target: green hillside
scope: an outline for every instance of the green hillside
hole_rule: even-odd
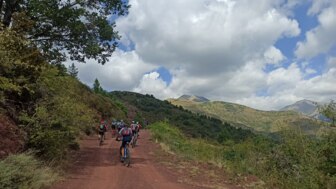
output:
[[[223,123],[218,119],[213,118],[209,118],[206,116],[200,116],[191,112],[175,106],[171,104],[167,101],[163,101],[156,99],[151,95],[143,95],[135,93],[129,92],[112,92],[111,94],[113,98],[117,99],[123,103],[128,107],[128,115],[131,119],[135,119],[139,120],[143,123],[149,122],[150,123],[165,120],[181,129],[183,132],[192,137],[200,137],[208,139],[214,139],[220,142],[223,142],[227,140],[239,141],[254,135],[248,130],[245,130],[240,128],[236,128],[231,125],[227,123]],[[133,115],[129,115],[133,113]]]
[[[69,76],[66,69],[62,66],[51,65],[44,61],[43,56],[34,48],[28,45],[29,43],[19,35],[11,31],[3,31],[0,35],[0,69],[1,73],[0,78],[0,114],[1,120],[5,120],[4,125],[0,131],[3,141],[9,141],[24,140],[21,142],[22,148],[12,148],[7,145],[2,150],[4,155],[29,148],[37,151],[40,157],[52,160],[61,160],[65,158],[68,149],[77,147],[76,140],[80,133],[84,132],[88,133],[92,132],[92,128],[99,122],[101,118],[109,118],[113,116],[124,118],[126,115],[118,103],[103,95],[94,93],[90,88],[80,82],[74,77]],[[8,128],[19,130],[14,134],[10,132],[7,133]]]
[[[250,108],[245,106],[232,103],[216,101],[212,102],[207,102],[201,103],[192,101],[175,99],[169,99],[169,102],[177,106],[181,106],[193,112],[217,118],[223,121],[223,122],[227,122],[235,126],[252,128],[254,130],[264,132],[276,132],[280,131],[285,128],[299,128],[303,129],[306,133],[311,134],[322,132],[324,128],[321,127],[319,121],[303,116],[295,112],[291,111],[262,111]]]

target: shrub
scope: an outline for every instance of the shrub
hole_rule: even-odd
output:
[[[37,189],[46,187],[50,185],[59,178],[57,171],[56,173],[52,168],[49,168],[44,165],[36,159],[35,159],[31,153],[26,153],[24,154],[16,155],[12,155],[1,161],[0,162],[0,188],[5,189]]]
[[[181,156],[199,161],[208,162],[220,165],[224,165],[228,172],[247,175],[248,174],[255,175],[266,182],[265,188],[282,188],[286,189],[307,188],[315,189],[320,188],[336,188],[336,134],[332,133],[320,139],[313,138],[303,135],[298,131],[292,130],[282,133],[280,137],[280,141],[276,142],[262,136],[246,138],[244,141],[225,140],[222,144],[211,143],[203,139],[187,138],[180,130],[175,127],[171,126],[166,122],[158,122],[149,126],[154,138],[161,143],[164,143],[167,149]],[[221,134],[229,137],[225,132]]]

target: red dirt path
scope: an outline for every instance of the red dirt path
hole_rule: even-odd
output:
[[[107,138],[102,146],[98,146],[98,141],[97,137],[88,137],[81,142],[81,148],[78,157],[73,166],[71,166],[70,172],[66,179],[55,184],[51,189],[108,189],[120,188],[125,189],[183,189],[195,188],[194,186],[190,186],[182,183],[178,183],[176,177],[163,167],[164,166],[153,162],[154,155],[154,151],[157,146],[150,141],[150,137],[148,132],[142,131],[139,138],[137,147],[131,149],[131,167],[125,167],[119,160],[118,150],[119,150],[120,143],[111,138],[110,132],[108,133]]]

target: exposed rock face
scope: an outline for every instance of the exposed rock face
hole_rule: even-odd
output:
[[[0,113],[0,159],[1,159],[9,155],[9,154],[18,152],[23,149],[24,145],[24,134],[15,124],[15,123],[6,116]]]

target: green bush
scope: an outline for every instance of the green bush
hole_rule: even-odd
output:
[[[1,161],[0,162],[0,188],[5,189],[35,189],[44,188],[50,185],[58,179],[58,173],[54,170],[44,165],[36,159],[35,159],[31,153],[26,153],[24,154],[16,155],[12,155]]]

